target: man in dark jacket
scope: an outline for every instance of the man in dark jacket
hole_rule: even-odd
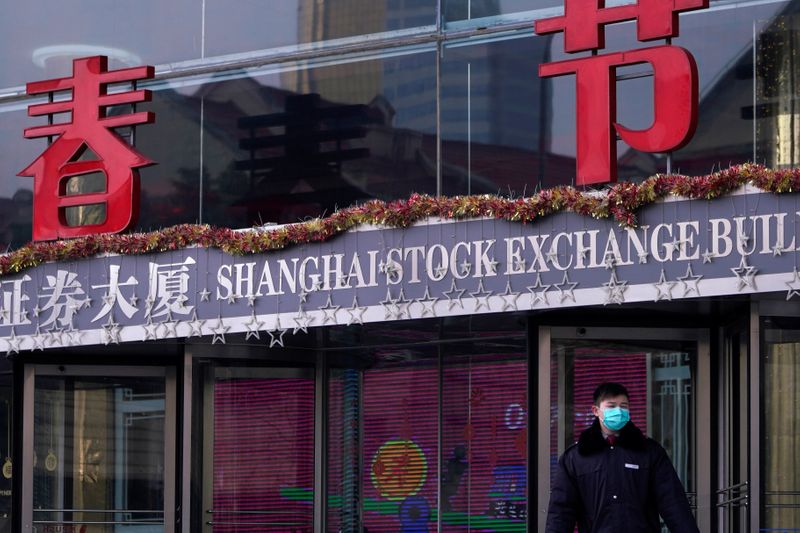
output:
[[[697,533],[698,529],[682,485],[664,449],[654,440],[646,437],[629,419],[629,397],[626,387],[615,383],[603,383],[594,392],[593,413],[596,417],[593,424],[581,434],[578,443],[568,448],[559,460],[549,504],[546,529],[546,533],[572,533],[577,523],[580,533],[651,533],[660,533],[659,514],[672,533]]]

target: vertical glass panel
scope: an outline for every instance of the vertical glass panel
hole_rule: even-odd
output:
[[[52,2],[45,0],[31,0],[6,11],[0,22],[0,62],[4,67],[0,72],[0,87],[23,86],[26,82],[71,75],[73,58],[107,54],[112,69],[145,64],[160,64],[201,57],[202,3],[195,0],[146,0],[134,2],[108,2],[104,0],[86,0],[77,5],[73,2]]]
[[[36,125],[27,116],[24,106],[16,105],[0,106],[0,170],[2,178],[0,182],[0,232],[0,251],[4,252],[8,249],[18,247],[30,241],[32,236],[33,180],[27,177],[17,177],[17,173],[29,165],[46,147],[46,139],[27,140],[22,137],[24,128]]]
[[[431,27],[436,25],[436,0],[282,0],[278,2],[267,2],[260,0],[238,0],[234,10],[227,0],[207,0],[204,5],[206,10],[205,55],[209,56],[258,50],[275,47],[332,40],[426,26]]]
[[[438,426],[439,372],[435,353],[425,353],[412,349],[388,348],[343,362],[331,371],[329,415],[328,532],[349,531],[429,531],[435,528],[438,487]]]
[[[38,531],[78,531],[82,533],[151,532],[164,531],[165,407],[165,378],[57,377],[37,375],[35,380],[33,494],[33,522]]]
[[[420,53],[400,53],[396,56],[360,61],[342,57],[317,67],[266,71],[258,73],[231,72],[217,80],[211,80],[196,91],[203,95],[204,117],[203,140],[203,222],[230,227],[248,227],[256,224],[294,222],[307,217],[316,217],[362,200],[405,198],[413,192],[436,193],[436,97],[435,53]]]
[[[800,16],[786,13],[769,20],[759,21],[757,25],[761,30],[756,36],[755,72],[756,80],[755,117],[757,121],[756,139],[757,161],[776,168],[794,167],[800,164],[800,142],[800,107],[797,102],[800,92],[798,51],[800,51]]]
[[[650,342],[646,343],[553,339],[552,344],[552,389],[555,402],[551,417],[551,482],[554,478],[554,469],[558,456],[569,446],[578,440],[582,431],[592,424],[594,417],[591,411],[594,390],[601,382],[612,381],[625,385],[629,392],[631,420],[644,434],[653,438],[665,448],[692,502],[695,489],[695,410],[696,350],[693,344],[673,342]]]
[[[571,182],[575,174],[574,97],[574,80],[566,78],[545,81],[537,76],[538,64],[550,61],[551,37],[514,36],[490,42],[446,47],[441,64],[442,193],[446,195],[495,193],[514,194],[532,193],[536,188]]]
[[[216,367],[213,379],[213,441],[204,461],[213,462],[212,496],[212,507],[203,514],[207,529],[216,533],[232,533],[255,531],[270,533],[310,533],[313,528],[314,422],[314,372],[307,369],[280,369]]]
[[[443,532],[479,531],[484,532],[525,532],[528,507],[527,442],[528,412],[526,350],[523,338],[499,338],[492,341],[467,345],[443,346],[442,435],[442,462],[441,511]]]
[[[754,135],[754,119],[757,119],[757,127],[761,128],[760,103],[756,101],[756,109],[754,113],[753,46],[753,35],[769,25],[769,19],[787,9],[788,2],[767,2],[746,8],[727,9],[712,5],[711,11],[694,13],[681,16],[681,36],[672,42],[688,49],[696,59],[699,75],[699,112],[698,127],[692,141],[673,155],[673,170],[692,175],[706,174],[715,168],[752,161],[754,157],[754,144],[761,134]],[[756,161],[764,164],[766,156],[756,154]],[[769,160],[768,165],[775,165]]]
[[[492,22],[511,18],[507,16],[515,14],[519,17],[527,17],[531,18],[536,15],[530,12],[550,7],[559,7],[564,4],[559,0],[442,0],[444,8],[444,19],[448,26],[462,26],[466,24],[481,25],[491,24]]]
[[[766,319],[764,328],[762,394],[762,425],[763,429],[761,467],[763,499],[761,513],[764,531],[790,531],[798,527],[800,521],[800,419],[800,330],[795,322],[782,321],[778,319]]]
[[[141,188],[140,210],[136,230],[145,231],[157,229],[181,223],[195,223],[199,221],[199,212],[201,181],[200,157],[201,151],[201,110],[203,94],[194,86],[185,86],[179,81],[165,81],[152,86],[152,102],[139,106],[139,110],[154,111],[156,118],[155,124],[136,127],[134,140],[136,149],[157,164],[139,169]]]

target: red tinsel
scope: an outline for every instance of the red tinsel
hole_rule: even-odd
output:
[[[618,183],[610,186],[600,194],[582,192],[569,185],[543,190],[531,197],[510,199],[492,195],[442,197],[414,194],[409,199],[387,202],[376,200],[337,211],[329,217],[272,228],[243,231],[200,225],[184,224],[149,233],[95,235],[70,240],[50,242],[32,242],[13,252],[0,256],[0,275],[19,272],[46,262],[73,260],[105,253],[131,255],[168,251],[194,246],[218,248],[232,255],[246,255],[281,249],[291,245],[324,241],[361,224],[374,224],[395,227],[407,227],[418,221],[431,217],[454,219],[489,217],[526,223],[559,211],[569,211],[598,218],[613,218],[623,226],[636,226],[638,209],[668,195],[697,199],[714,199],[746,184],[774,193],[792,192],[800,188],[800,169],[773,170],[759,165],[744,164],[704,176],[656,175],[640,183]]]

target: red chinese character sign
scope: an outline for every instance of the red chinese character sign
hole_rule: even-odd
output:
[[[584,185],[616,181],[616,135],[634,149],[646,152],[667,152],[685,146],[696,130],[698,101],[698,74],[694,58],[685,48],[665,45],[544,64],[539,66],[539,77],[552,77],[572,74],[576,75],[576,185]],[[709,0],[640,0],[635,4],[605,8],[599,0],[565,0],[565,15],[536,21],[535,28],[537,34],[564,32],[565,51],[571,53],[604,48],[604,26],[611,23],[635,20],[637,25],[637,37],[641,42],[678,36],[678,12],[707,8]],[[643,130],[630,130],[616,122],[616,68],[647,63],[652,69],[654,84],[654,118],[651,126]]]
[[[140,112],[108,116],[108,107],[149,101],[151,96],[148,90],[130,90],[108,94],[108,84],[127,83],[154,77],[153,66],[143,66],[108,72],[106,56],[96,56],[73,61],[73,77],[27,83],[27,94],[32,95],[71,91],[73,98],[28,106],[28,116],[49,116],[71,112],[71,121],[27,128],[24,133],[25,138],[57,137],[39,157],[18,175],[34,177],[33,239],[39,241],[101,233],[119,233],[134,225],[138,215],[140,187],[137,168],[153,164],[118,135],[113,128],[154,122],[153,112]],[[86,225],[70,225],[67,220],[67,208],[100,204],[105,206],[105,221]],[[68,184],[71,180],[100,173],[106,185],[101,192],[69,193]],[[95,160],[79,160],[87,149],[97,155]]]

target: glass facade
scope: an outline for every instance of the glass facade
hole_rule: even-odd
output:
[[[188,530],[210,532],[263,531],[309,533],[322,523],[328,533],[533,532],[545,509],[535,507],[549,487],[551,465],[590,421],[591,390],[603,378],[624,381],[632,390],[636,423],[665,446],[693,503],[722,530],[749,531],[754,521],[774,531],[799,529],[798,386],[798,323],[762,320],[763,332],[738,323],[734,345],[701,353],[700,344],[660,338],[647,341],[554,337],[544,351],[534,322],[550,316],[502,314],[316,329],[306,339],[274,352],[247,337],[196,356],[190,342],[177,348],[185,362],[159,360],[155,366],[174,368],[192,361],[180,414],[169,407],[171,376],[130,377],[115,371],[65,375],[51,368],[25,383],[12,377],[35,363],[5,360],[0,367],[1,435],[0,532],[12,531],[12,510],[27,510],[43,531],[171,531],[176,515],[190,519]],[[87,0],[79,3],[25,2],[0,20],[0,182],[0,252],[31,240],[32,179],[16,176],[47,147],[46,139],[23,140],[23,129],[44,122],[27,116],[26,106],[39,100],[23,95],[25,82],[70,75],[72,58],[108,54],[111,69],[154,63],[157,78],[139,85],[152,90],[152,100],[136,107],[156,114],[156,123],[118,132],[158,165],[141,169],[141,208],[137,231],[195,222],[232,227],[287,223],[318,217],[364,200],[407,198],[411,193],[524,195],[546,187],[574,183],[576,150],[575,77],[539,79],[537,65],[565,59],[562,36],[533,36],[533,21],[563,12],[562,2],[549,0],[205,0],[116,4]],[[693,175],[752,160],[778,168],[798,165],[798,21],[793,1],[713,1],[708,10],[680,15],[681,35],[672,42],[692,52],[699,70],[699,124],[693,141],[673,154],[645,154],[618,143],[619,179],[638,180],[668,169]],[[654,118],[652,74],[640,66],[618,71],[618,121],[630,128],[646,128]],[[742,414],[757,399],[738,394],[749,385],[751,345],[761,340],[758,422]],[[701,326],[714,334],[727,327],[714,300],[706,300],[684,316],[683,328],[697,328],[692,315],[711,317]],[[640,48],[633,22],[607,27],[606,52]],[[31,494],[14,498],[12,467],[31,476]],[[702,463],[716,432],[725,435],[717,464]],[[94,219],[103,213],[92,210],[69,212],[71,224]],[[33,388],[28,412],[13,402],[22,393],[13,386]],[[723,421],[701,419],[701,405],[719,406]],[[720,365],[720,383],[700,374],[702,364]],[[605,322],[580,310],[559,320]],[[751,460],[760,464],[761,479],[748,486]],[[640,324],[656,314],[652,309],[625,319]],[[66,349],[55,357],[85,359]],[[140,352],[119,359],[139,363]]]
[[[137,229],[148,230],[179,223],[201,222],[232,227],[299,221],[373,198],[399,199],[414,192],[451,195],[475,193],[526,194],[541,188],[573,182],[575,171],[575,78],[538,78],[537,65],[566,58],[561,35],[535,36],[531,30],[534,20],[560,13],[562,3],[539,0],[375,0],[263,2],[249,0],[232,7],[222,1],[150,3],[114,7],[91,1],[75,6],[28,3],[0,21],[4,70],[0,77],[0,222],[0,247],[17,247],[31,238],[32,179],[15,176],[47,146],[44,140],[23,140],[23,129],[39,123],[25,115],[24,82],[70,75],[71,59],[94,54],[108,54],[111,68],[154,63],[157,79],[143,84],[153,91],[153,101],[137,106],[156,113],[156,124],[138,127],[132,139],[141,152],[159,164],[141,170],[142,206]],[[796,164],[795,53],[793,4],[782,0],[747,3],[717,0],[706,10],[681,14],[681,34],[673,43],[687,48],[698,62],[700,103],[698,132],[687,146],[669,155],[638,152],[618,143],[617,154],[620,179],[637,180],[667,169],[697,175],[734,163],[754,160],[778,167]],[[653,86],[649,71],[642,66],[620,69],[617,94],[618,121],[629,128],[644,128],[652,121]],[[634,22],[606,27],[606,52],[645,47],[635,39]]]

